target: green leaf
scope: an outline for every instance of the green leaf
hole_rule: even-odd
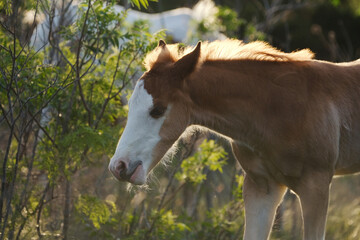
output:
[[[200,183],[206,179],[206,174],[202,173],[206,166],[210,171],[218,171],[223,172],[222,168],[226,163],[226,156],[227,154],[224,149],[220,146],[216,144],[214,140],[207,140],[205,139],[199,148],[199,151],[192,156],[184,160],[181,165],[181,172],[178,172],[175,176],[177,179],[182,181],[187,180],[195,184]]]
[[[137,7],[139,10],[140,8],[140,4],[139,0],[131,0],[131,3]]]
[[[75,205],[76,210],[81,214],[88,220],[90,220],[93,225],[96,229],[100,229],[101,225],[105,223],[110,220],[110,210],[106,203],[103,202],[99,199],[95,197],[87,195],[84,195],[79,197]]]

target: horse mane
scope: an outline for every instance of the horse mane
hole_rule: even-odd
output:
[[[212,42],[202,42],[200,58],[198,62],[202,62],[218,60],[244,60],[267,61],[283,62],[298,61],[306,61],[314,58],[314,53],[307,49],[305,49],[289,53],[283,52],[262,41],[255,41],[247,44],[239,40],[233,39],[228,39],[224,40],[219,40]],[[144,60],[144,64],[147,70],[150,70],[156,63],[175,62],[185,55],[189,53],[193,50],[193,47],[184,47],[179,44],[167,44],[166,48],[158,47],[148,54]]]

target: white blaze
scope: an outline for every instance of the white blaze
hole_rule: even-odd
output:
[[[156,119],[152,118],[149,113],[153,105],[153,98],[144,87],[144,80],[139,80],[136,85],[129,102],[129,108],[127,124],[117,146],[115,153],[110,162],[109,168],[116,168],[119,159],[126,159],[130,162],[141,160],[143,164],[145,175],[148,171],[152,161],[152,152],[156,145],[160,140],[159,131],[165,119],[165,115]]]

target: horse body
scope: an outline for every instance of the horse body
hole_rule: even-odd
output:
[[[279,51],[263,43],[244,44],[235,40],[228,40],[219,42],[200,44],[192,51],[160,42],[158,48],[148,55],[145,61],[148,70],[139,81],[130,102],[128,123],[109,166],[112,173],[120,180],[125,180],[138,184],[144,183],[144,177],[157,163],[189,125],[199,125],[213,130],[228,137],[231,142],[234,154],[246,173],[244,184],[244,195],[246,222],[244,239],[268,239],[276,210],[287,188],[292,189],[300,198],[304,222],[304,239],[324,239],[324,235],[330,183],[334,174],[352,173],[360,170],[360,113],[359,109],[360,95],[360,62],[337,64],[313,60],[311,52],[304,50],[288,54]]]
[[[302,165],[306,163],[311,165],[319,162],[311,163],[312,158],[323,158],[325,153],[333,155],[330,168],[338,174],[359,172],[360,163],[359,159],[360,153],[360,115],[358,110],[360,98],[360,64],[355,62],[345,67],[340,65],[320,61],[298,62],[279,62],[239,61],[234,63],[218,62],[203,65],[201,70],[189,77],[186,81],[196,109],[194,120],[198,114],[201,120],[192,122],[199,125],[204,125],[201,118],[209,120],[206,126],[233,139],[246,144],[259,153],[273,159],[277,166],[285,165],[283,175],[293,177],[300,176]],[[212,71],[213,65],[220,66],[222,72],[217,74]],[[231,76],[237,69],[236,80]],[[213,121],[219,118],[223,120]]]

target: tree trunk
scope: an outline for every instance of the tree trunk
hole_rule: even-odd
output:
[[[69,225],[70,219],[69,221],[70,216],[71,200],[71,182],[66,177],[65,180],[66,184],[65,189],[65,203],[64,210],[63,229],[63,239],[66,240],[68,239],[68,233]]]

